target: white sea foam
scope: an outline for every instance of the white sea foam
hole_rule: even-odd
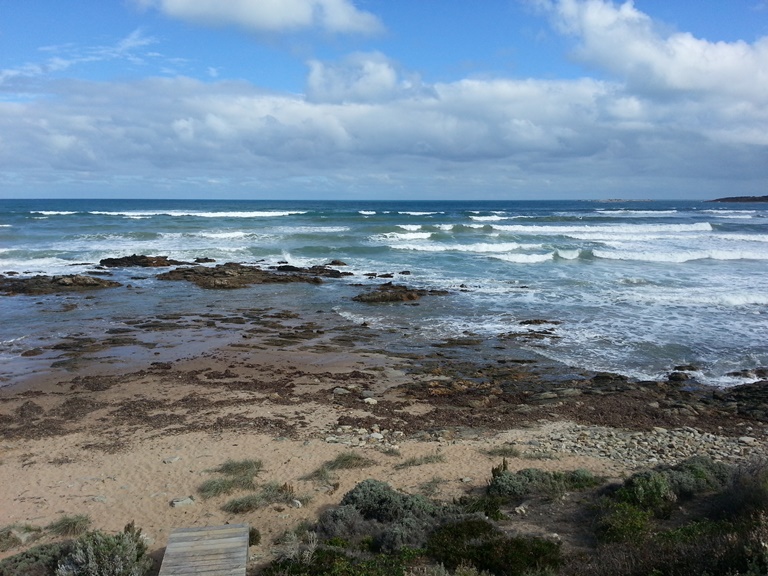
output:
[[[627,260],[651,262],[658,262],[681,263],[697,260],[709,259],[714,260],[768,260],[768,252],[746,251],[708,250],[664,251],[613,251],[594,249],[593,253],[594,257],[611,260]]]
[[[491,216],[470,216],[470,219],[475,221],[482,222],[495,222],[509,219],[508,217],[504,217],[499,215],[495,215]]]
[[[417,244],[410,243],[406,244],[397,244],[390,247],[403,250],[408,250],[430,252],[454,252],[477,253],[501,253],[519,249],[524,246],[518,243],[504,243],[494,244],[488,243],[466,244]]]
[[[376,212],[374,211],[360,210],[358,213],[365,216],[369,216],[376,215]]]
[[[142,218],[157,216],[188,217],[215,218],[259,218],[282,217],[286,216],[306,214],[308,211],[240,211],[218,212],[189,211],[173,210],[167,210],[165,211],[117,211],[113,212],[91,211],[90,214],[112,216],[118,216],[130,218]]]
[[[233,231],[231,232],[203,232],[199,233],[199,236],[204,238],[219,239],[237,239],[247,237],[251,234],[241,231]]]
[[[45,216],[62,215],[73,215],[79,213],[75,211],[50,211],[40,210],[38,211],[31,211],[32,214],[41,214]]]
[[[555,254],[553,251],[552,253],[542,254],[507,254],[493,255],[492,258],[498,259],[513,263],[525,264],[542,263],[552,260]]]
[[[556,252],[557,256],[563,259],[570,260],[575,260],[579,258],[581,254],[581,250],[577,249],[557,249]]]
[[[659,216],[672,216],[678,214],[678,210],[642,210],[620,209],[599,209],[595,211],[600,215],[613,216],[619,215],[622,216],[636,217]]]
[[[0,228],[12,227],[12,225],[8,224],[0,224]]]
[[[416,231],[421,230],[422,226],[420,225],[399,224],[398,227],[405,230],[410,231]]]
[[[707,222],[688,224],[605,224],[576,226],[568,225],[493,225],[493,229],[521,234],[552,235],[565,235],[591,233],[611,235],[616,234],[629,234],[648,233],[653,234],[670,233],[704,232],[713,230],[712,225]]]
[[[429,212],[407,211],[401,211],[397,213],[402,215],[417,216],[427,216],[440,214],[444,214],[444,212]]]
[[[433,226],[436,226],[434,227],[442,231],[453,231],[454,229],[454,225],[452,224],[438,224]]]
[[[398,241],[402,240],[405,241],[410,240],[429,239],[433,234],[429,232],[390,232],[375,236],[371,239],[378,241],[382,241],[393,240]]]

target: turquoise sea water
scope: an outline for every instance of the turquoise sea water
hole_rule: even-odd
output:
[[[700,382],[726,386],[750,380],[726,376],[733,371],[768,365],[768,205],[707,203],[684,201],[644,202],[287,202],[256,201],[4,200],[0,202],[0,273],[14,271],[23,275],[86,273],[102,258],[135,254],[166,255],[183,261],[201,257],[267,266],[282,260],[301,267],[342,259],[355,276],[317,286],[254,287],[232,293],[208,293],[192,286],[155,281],[156,270],[115,270],[115,279],[142,289],[142,297],[126,297],[125,292],[101,291],[69,314],[51,313],[58,296],[0,298],[0,361],[11,359],[43,338],[98,330],[115,317],[166,312],[187,312],[209,306],[221,308],[279,304],[331,311],[349,321],[431,342],[466,332],[490,336],[530,329],[524,320],[547,319],[556,338],[536,343],[535,352],[578,368],[614,371],[642,378],[658,378],[680,364],[696,364]],[[350,300],[361,289],[353,283],[376,284],[363,274],[410,271],[394,280],[414,286],[450,290],[449,296],[423,299],[419,306],[369,306]]]

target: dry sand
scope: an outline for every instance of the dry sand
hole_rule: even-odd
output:
[[[16,523],[43,527],[64,515],[87,514],[96,528],[115,533],[132,520],[145,531],[155,556],[159,558],[173,528],[245,522],[261,531],[262,543],[249,550],[254,563],[270,559],[275,538],[304,520],[310,521],[364,478],[376,478],[412,494],[424,489],[424,484],[436,478],[436,497],[448,499],[483,488],[499,458],[485,455],[487,448],[514,443],[521,446],[563,424],[542,422],[502,431],[476,429],[450,433],[446,422],[433,422],[429,403],[403,396],[401,384],[427,384],[397,368],[400,361],[376,354],[347,352],[316,353],[273,349],[259,350],[230,348],[169,365],[153,366],[127,374],[109,376],[61,374],[0,391],[0,423],[5,434],[0,446],[0,527]],[[309,503],[299,508],[280,503],[238,516],[224,512],[220,506],[236,494],[206,500],[199,497],[197,487],[215,474],[210,471],[227,460],[258,459],[265,466],[257,481],[292,485],[298,495],[311,496]],[[550,460],[509,459],[510,469],[532,467],[567,470],[585,468],[609,477],[619,477],[627,471],[616,460],[565,456]],[[331,486],[300,479],[350,449],[376,462],[368,468],[337,471]],[[345,419],[380,424],[385,442],[369,439],[359,447],[328,441]],[[395,465],[410,458],[440,453],[444,461],[399,469]],[[341,439],[358,443],[366,436],[354,430],[342,429]],[[170,505],[172,499],[194,495],[194,504],[175,508]],[[396,442],[400,456],[387,454],[382,448]],[[420,429],[446,428],[445,433],[415,434]],[[375,398],[376,405],[364,403],[363,389]],[[0,554],[0,558],[19,552],[18,548]],[[350,394],[333,394],[342,385]]]

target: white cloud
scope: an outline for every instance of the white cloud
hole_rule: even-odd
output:
[[[545,8],[553,17],[560,30],[577,38],[580,43],[575,54],[580,60],[599,67],[623,79],[634,89],[657,93],[695,92],[747,99],[751,101],[768,102],[768,92],[764,88],[768,83],[768,36],[753,42],[712,42],[694,37],[688,32],[666,32],[646,14],[637,9],[631,0],[618,5],[608,0],[534,0],[537,5]]]
[[[307,96],[314,101],[333,102],[374,102],[412,95],[424,89],[418,76],[402,77],[395,64],[381,53],[356,53],[347,56],[343,61],[331,64],[317,60],[312,60],[308,63],[309,71],[307,82]]]
[[[351,0],[227,0],[223,2],[219,0],[133,0],[143,8],[153,7],[172,17],[207,25],[236,25],[248,29],[261,32],[277,32],[313,28],[317,28],[334,33],[371,33],[379,31],[383,26],[375,15],[356,8]]]

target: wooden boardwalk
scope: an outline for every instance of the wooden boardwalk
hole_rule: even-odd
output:
[[[249,530],[247,524],[235,524],[213,527],[183,528],[174,530],[170,535],[160,570],[159,576],[245,576],[248,552]]]

